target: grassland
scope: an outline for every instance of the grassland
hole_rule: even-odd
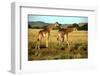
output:
[[[70,47],[65,46],[67,45],[61,46],[58,45],[57,37],[58,31],[56,30],[52,30],[51,33],[49,43],[49,47],[47,48],[35,49],[36,42],[37,38],[38,31],[42,29],[28,29],[28,59],[29,61],[34,60],[46,60],[61,59],[72,59],[87,58],[88,56],[88,45],[87,41],[88,35],[87,31],[77,31],[69,33],[69,41]],[[45,40],[44,38],[41,42],[41,46],[44,46],[45,44]]]

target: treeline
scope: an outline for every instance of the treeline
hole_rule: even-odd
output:
[[[72,26],[77,28],[79,30],[83,30],[87,31],[88,29],[88,23],[86,23],[82,25],[80,25],[75,23],[73,24],[72,25]]]

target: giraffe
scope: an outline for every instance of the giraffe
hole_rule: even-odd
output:
[[[36,46],[35,48],[38,49],[40,49],[40,43],[43,38],[45,38],[46,43],[46,47],[48,47],[49,40],[50,36],[50,33],[52,29],[59,26],[59,24],[60,23],[56,22],[52,24],[50,24],[46,26],[41,30],[38,32],[38,36]]]
[[[63,28],[59,27],[57,40],[59,41],[59,45],[63,44],[65,41],[65,39],[67,44],[69,47],[68,35],[70,32],[77,31],[77,28],[72,26],[67,26],[69,27]]]

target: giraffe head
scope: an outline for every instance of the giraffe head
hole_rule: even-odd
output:
[[[57,22],[54,23],[55,27],[58,27],[60,24]]]

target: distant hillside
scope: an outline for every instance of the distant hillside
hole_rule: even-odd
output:
[[[28,22],[28,24],[29,28],[33,28],[38,27],[40,28],[48,25],[50,23],[46,23],[41,21],[37,21],[35,22]]]
[[[40,21],[36,21],[32,22],[28,22],[28,28],[30,28],[39,29],[44,27],[50,24],[51,23],[47,23]],[[74,26],[78,28],[78,30],[88,30],[88,23],[81,23],[77,24],[75,23],[73,24],[61,24],[61,27],[64,28],[68,27],[69,26]]]

